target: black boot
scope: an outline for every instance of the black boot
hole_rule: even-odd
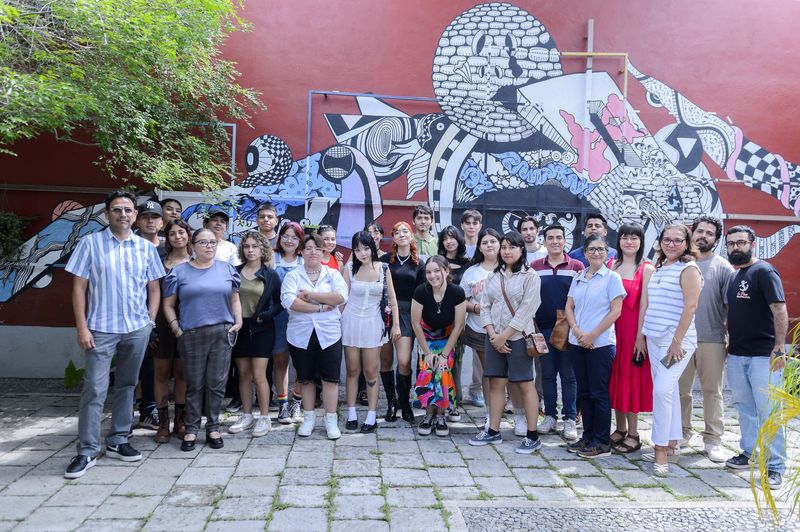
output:
[[[387,410],[385,416],[385,421],[392,422],[397,420],[397,404],[395,388],[394,373],[393,371],[383,372],[382,370],[380,373],[383,387],[387,398]]]
[[[402,419],[409,423],[413,424],[415,420],[414,413],[409,401],[409,397],[411,386],[411,375],[404,375],[397,372],[398,401],[399,407],[400,405]]]

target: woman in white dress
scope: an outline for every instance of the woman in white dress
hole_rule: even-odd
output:
[[[368,410],[367,416],[360,429],[362,433],[374,432],[376,425],[376,412],[379,395],[378,378],[381,346],[390,339],[394,342],[400,335],[399,315],[391,275],[387,275],[388,265],[379,261],[374,240],[368,231],[360,231],[352,237],[353,260],[347,264],[344,275],[349,294],[342,318],[342,336],[347,374],[346,381],[346,395],[348,410],[346,429],[352,432],[358,428],[358,419],[356,410],[357,386],[362,367],[367,384]],[[381,304],[384,291],[384,283],[386,283],[386,293],[391,312],[392,322],[391,333],[387,339],[381,312]]]

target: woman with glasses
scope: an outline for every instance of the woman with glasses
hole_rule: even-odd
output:
[[[268,266],[273,257],[273,252],[266,237],[254,230],[243,235],[239,245],[239,254],[243,264],[237,268],[240,276],[240,301],[242,309],[243,326],[232,352],[238,371],[238,381],[243,412],[238,421],[228,428],[229,432],[236,433],[251,429],[254,437],[264,436],[270,430],[271,426],[268,409],[269,403],[269,394],[266,374],[268,358],[272,356],[275,332],[274,317],[283,310],[280,301],[280,290],[281,282],[277,272]],[[257,419],[252,415],[253,404],[253,385],[254,383],[260,411],[260,415]]]
[[[577,384],[577,407],[583,417],[583,435],[578,441],[568,445],[567,450],[585,458],[595,458],[611,455],[610,440],[611,410],[609,390],[609,383],[613,361],[615,357],[616,334],[613,325],[621,313],[623,300],[626,294],[620,275],[606,267],[609,252],[606,238],[592,233],[586,238],[582,249],[589,263],[587,268],[573,279],[568,294],[565,310],[566,319],[570,327],[569,340],[569,352]]]
[[[159,427],[154,439],[158,443],[166,443],[170,438],[169,415],[169,384],[170,374],[174,376],[175,415],[173,433],[182,439],[185,432],[184,416],[186,397],[186,385],[183,366],[178,349],[177,340],[166,319],[162,308],[156,319],[158,338],[156,347],[153,351],[154,363],[154,390],[159,416]],[[179,219],[167,223],[164,230],[166,236],[165,247],[167,254],[163,262],[166,274],[169,274],[174,268],[191,260],[192,250],[190,239],[191,229],[186,222]]]
[[[344,277],[349,292],[348,301],[342,316],[342,340],[345,351],[345,360],[347,372],[346,395],[348,410],[346,429],[352,431],[358,429],[358,419],[356,409],[357,381],[363,370],[367,385],[368,403],[367,417],[360,429],[362,433],[374,432],[376,425],[376,412],[379,395],[378,378],[381,346],[389,340],[395,341],[400,335],[400,326],[397,305],[392,281],[387,265],[378,261],[377,252],[372,235],[366,231],[360,231],[352,237],[353,260],[347,264]],[[381,303],[385,292],[392,311],[392,326],[388,339],[383,325]]]
[[[654,473],[663,477],[668,474],[668,461],[676,462],[680,455],[679,442],[683,435],[679,389],[679,380],[697,347],[697,336],[694,321],[694,316],[702,286],[702,275],[695,261],[696,250],[687,226],[679,223],[665,226],[659,237],[655,271],[646,285],[642,297],[643,324],[636,345],[637,349],[648,352],[653,382],[653,417],[651,438],[655,447],[654,452],[643,455],[644,460],[654,462]]]
[[[535,333],[534,316],[541,303],[540,289],[541,281],[537,273],[529,267],[524,239],[520,233],[513,231],[504,235],[500,242],[500,260],[493,274],[488,278],[481,302],[481,322],[487,334],[485,348],[485,377],[489,380],[490,392],[490,422],[488,427],[469,440],[469,444],[478,446],[501,443],[502,439],[499,430],[505,402],[507,384],[517,389],[525,412],[527,428],[523,439],[514,452],[522,454],[531,454],[543,446],[536,430],[538,415],[539,398],[534,383],[535,373],[532,361],[527,352],[525,336]]]
[[[316,395],[314,380],[317,376],[322,380],[322,395],[325,414],[325,426],[328,439],[337,439],[341,436],[337,418],[338,388],[342,355],[342,343],[341,316],[338,306],[347,301],[347,286],[339,271],[321,264],[324,247],[322,239],[318,234],[304,236],[301,250],[304,265],[286,274],[281,291],[281,303],[289,312],[287,335],[290,352],[302,391],[303,421],[298,431],[298,436],[305,437],[311,436],[316,420],[314,407]]]
[[[243,326],[239,298],[240,276],[232,264],[214,259],[218,242],[212,230],[203,228],[194,232],[191,238],[196,259],[177,266],[166,276],[163,287],[163,308],[165,317],[178,340],[179,348],[182,354],[187,384],[186,403],[186,430],[181,447],[186,452],[194,449],[201,422],[201,408],[207,418],[206,427],[206,442],[215,450],[224,446],[219,429],[219,414],[222,405],[230,360],[231,350],[238,330]],[[175,310],[178,304],[179,318]]]
[[[644,351],[636,348],[636,341],[640,328],[640,313],[642,289],[646,285],[654,270],[653,264],[643,259],[645,244],[643,227],[638,223],[622,224],[618,231],[617,258],[612,260],[612,270],[620,275],[626,294],[619,319],[615,322],[616,344],[616,353],[612,366],[610,381],[610,391],[611,407],[615,410],[616,427],[610,438],[613,451],[622,454],[634,452],[641,448],[641,441],[638,431],[638,413],[652,411],[652,380],[649,360]]]
[[[392,252],[382,257],[381,262],[388,262],[397,301],[400,326],[400,336],[394,343],[397,359],[397,384],[395,388],[394,358],[391,344],[385,345],[381,353],[381,378],[387,399],[386,421],[396,421],[398,406],[401,411],[402,419],[410,423],[414,423],[414,413],[409,401],[411,386],[411,354],[414,338],[411,316],[412,299],[416,288],[424,281],[424,270],[417,252],[413,230],[407,222],[398,222],[392,229]]]
[[[290,404],[288,397],[288,380],[289,352],[287,339],[288,315],[287,311],[283,310],[274,317],[275,331],[275,339],[272,359],[274,367],[273,372],[273,380],[279,407],[278,422],[282,424],[288,424],[302,421],[301,408],[301,396],[298,383],[295,382],[293,397]],[[303,265],[303,259],[300,253],[300,243],[304,237],[304,232],[300,225],[295,222],[288,222],[281,226],[274,255],[275,269],[281,281],[285,280],[286,274]]]

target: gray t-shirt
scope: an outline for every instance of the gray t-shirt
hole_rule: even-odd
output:
[[[725,308],[723,298],[729,281],[735,271],[728,261],[718,255],[713,255],[708,259],[696,262],[702,274],[704,281],[695,315],[695,320],[698,342],[715,343],[725,343]]]
[[[231,293],[239,291],[240,281],[239,274],[233,266],[225,261],[215,260],[211,267],[204,269],[195,268],[191,263],[184,263],[177,266],[166,276],[162,286],[162,296],[167,297],[177,293],[179,308],[179,325],[185,331],[200,327],[225,323],[234,324],[234,318],[231,306]]]

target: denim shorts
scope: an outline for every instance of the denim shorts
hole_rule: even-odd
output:
[[[526,340],[523,338],[508,341],[511,348],[511,352],[507,354],[498,353],[491,344],[487,335],[485,342],[485,352],[484,377],[489,378],[506,378],[512,383],[533,381],[535,377],[534,365],[531,358],[527,353]]]

